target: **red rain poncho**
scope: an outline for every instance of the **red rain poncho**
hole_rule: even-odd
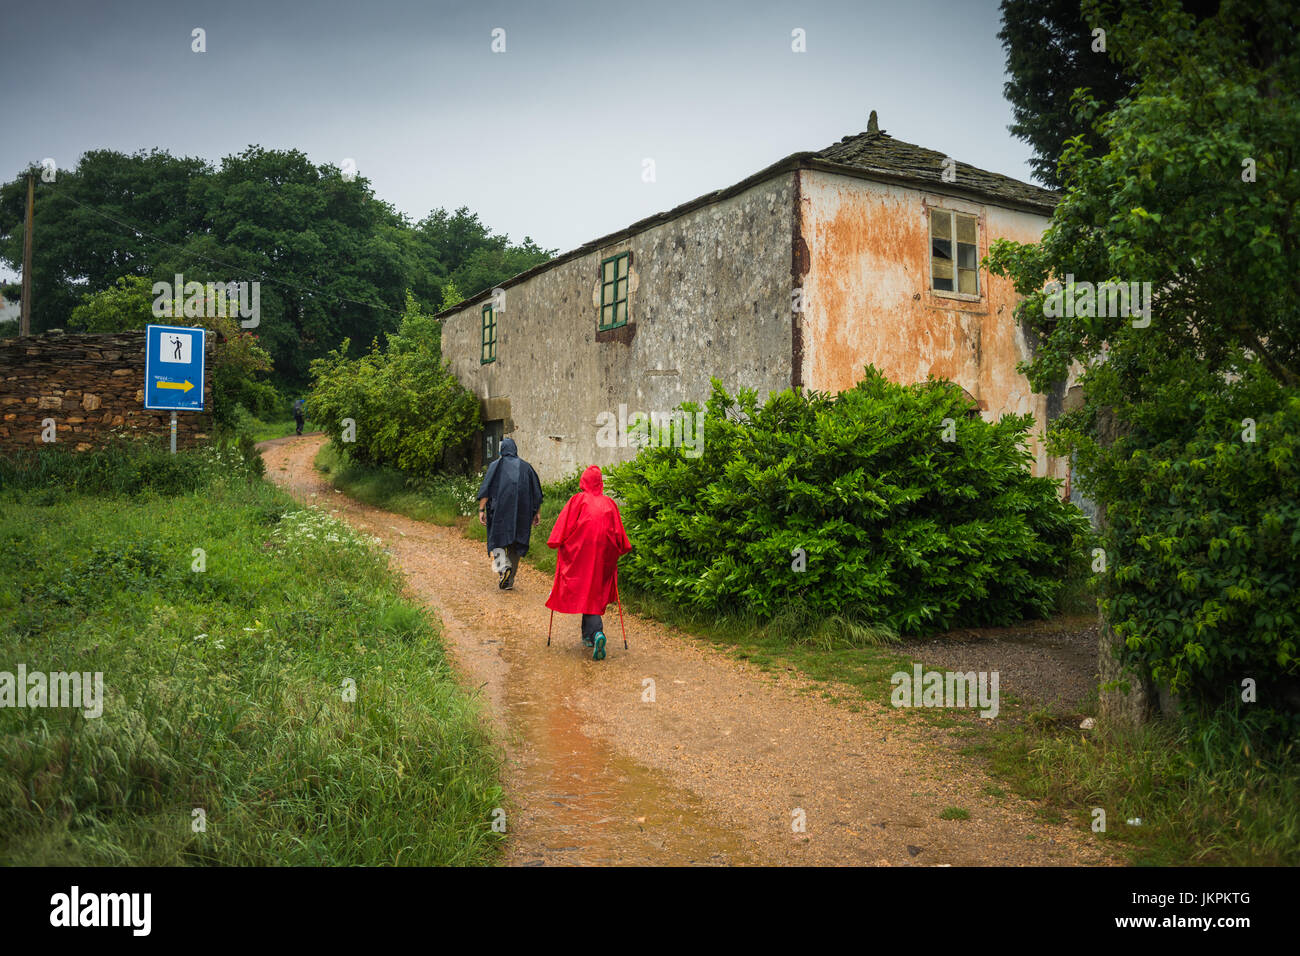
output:
[[[580,477],[581,491],[568,500],[557,519],[548,542],[549,547],[558,548],[555,581],[545,606],[562,613],[603,614],[608,604],[615,600],[615,575],[618,558],[632,549],[625,531],[617,505],[603,493],[603,476],[598,466],[589,466]]]

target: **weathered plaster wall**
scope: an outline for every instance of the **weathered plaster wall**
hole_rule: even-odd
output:
[[[1029,356],[1029,344],[1012,314],[1017,298],[1011,283],[980,269],[980,299],[975,302],[946,297],[929,290],[929,206],[936,206],[979,216],[979,257],[986,256],[991,239],[1004,237],[1023,242],[1037,241],[1047,224],[1046,217],[900,186],[883,184],[820,171],[804,170],[800,182],[802,238],[808,247],[810,268],[803,281],[805,305],[801,376],[807,386],[824,391],[842,391],[857,382],[865,365],[873,364],[894,381],[917,382],[931,375],[953,380],[979,401],[985,419],[993,420],[1005,413],[1033,413],[1037,422],[1031,446],[1037,474],[1065,475],[1065,462],[1048,458],[1039,438],[1049,418],[1048,397],[1034,394],[1015,365]]]
[[[444,317],[443,350],[460,380],[484,401],[484,419],[505,419],[505,433],[516,440],[521,457],[532,463],[544,481],[559,479],[588,464],[607,465],[633,457],[634,449],[597,446],[598,417],[603,411],[617,415],[622,402],[630,412],[668,412],[684,400],[703,401],[709,396],[711,376],[719,378],[729,390],[752,386],[761,396],[791,386],[791,273],[793,173],[785,173],[730,198],[716,202],[539,273],[504,289],[504,309],[498,313],[497,360],[480,365],[481,301]],[[603,258],[629,249],[633,255],[629,326],[597,334],[599,264]]]

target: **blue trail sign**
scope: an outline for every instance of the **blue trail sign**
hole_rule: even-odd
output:
[[[190,328],[155,325],[148,325],[146,329],[146,378],[144,392],[144,405],[146,409],[203,411],[204,406],[204,358],[205,330],[201,328]]]

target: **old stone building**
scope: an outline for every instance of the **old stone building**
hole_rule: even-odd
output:
[[[1049,191],[955,161],[940,153],[896,140],[877,128],[873,112],[869,129],[819,151],[793,154],[740,182],[586,244],[442,312],[444,353],[461,381],[483,401],[485,458],[493,456],[501,436],[510,435],[544,480],[554,480],[588,464],[606,465],[632,457],[637,448],[609,440],[608,422],[643,414],[664,414],[685,400],[703,401],[715,376],[731,391],[751,386],[760,396],[794,386],[833,392],[853,386],[869,362],[900,383],[942,376],[964,387],[985,417],[1031,412],[1038,422],[1033,447],[1036,473],[1065,476],[1064,462],[1049,459],[1037,439],[1062,397],[1035,395],[1016,367],[1031,347],[1011,314],[1017,298],[1011,283],[978,266],[996,237],[1036,242],[1047,224],[1057,196]]]

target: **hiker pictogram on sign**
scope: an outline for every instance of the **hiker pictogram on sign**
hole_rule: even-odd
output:
[[[176,363],[189,364],[191,360],[191,347],[192,337],[179,335],[169,332],[164,337],[166,344],[160,352],[160,361],[167,363]]]

